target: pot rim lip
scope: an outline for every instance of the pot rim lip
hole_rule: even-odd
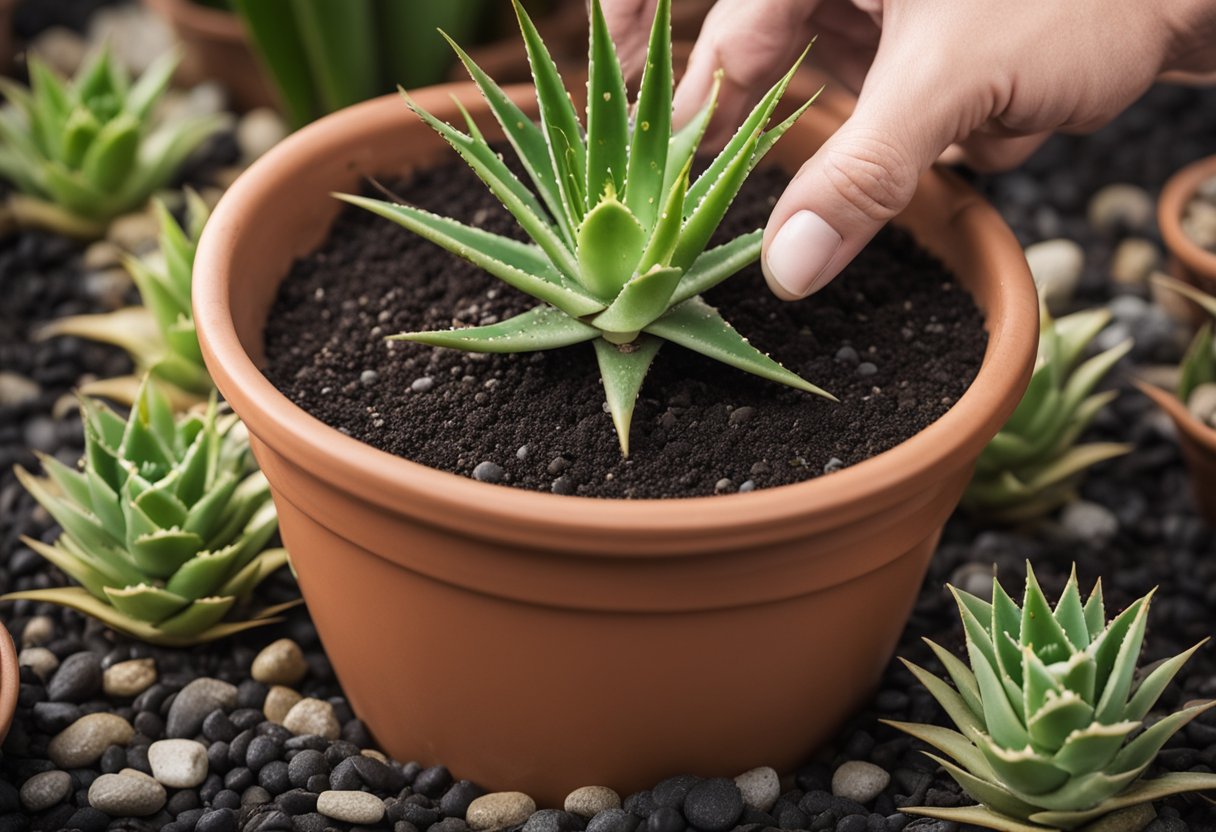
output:
[[[1216,281],[1216,252],[1207,251],[1192,240],[1182,227],[1182,217],[1187,205],[1203,182],[1216,176],[1216,155],[1211,155],[1190,163],[1173,174],[1166,182],[1159,197],[1157,215],[1159,229],[1168,249],[1190,270]]]
[[[0,626],[0,660],[0,739],[4,738],[8,731],[15,713],[20,685],[20,671],[16,649],[13,638],[6,627]]]
[[[1206,449],[1212,454],[1216,454],[1216,429],[1208,426],[1199,421],[1177,395],[1173,392],[1142,379],[1134,379],[1135,385],[1172,419],[1177,428],[1198,445]]]
[[[206,6],[186,0],[144,0],[150,5],[164,14],[173,24],[182,25],[210,38],[218,40],[245,40],[244,30],[239,16],[233,12]]]
[[[1037,345],[1039,307],[1036,291],[1019,244],[997,212],[951,173],[936,169],[929,175],[952,204],[947,221],[962,234],[985,228],[999,251],[988,258],[1002,260],[1000,269],[985,271],[985,280],[996,283],[1002,317],[985,316],[988,343],[978,373],[965,392],[940,418],[895,447],[834,473],[806,481],[744,493],[660,499],[578,498],[485,483],[430,467],[378,449],[330,427],[287,398],[263,374],[239,341],[228,300],[231,246],[225,244],[226,234],[237,234],[282,179],[325,147],[360,131],[365,123],[379,126],[402,106],[398,96],[390,94],[332,113],[288,137],[245,171],[221,198],[198,246],[193,301],[197,329],[217,385],[257,438],[290,460],[278,441],[263,435],[262,427],[274,425],[274,432],[310,449],[309,469],[322,465],[330,485],[391,511],[399,511],[402,501],[421,496],[430,510],[440,505],[513,526],[550,529],[550,533],[628,535],[642,540],[681,535],[705,540],[728,529],[836,520],[842,510],[932,477],[932,471],[977,441],[995,412],[1012,411],[1021,397],[1020,387],[1031,370]],[[451,107],[451,97],[479,96],[472,82],[457,82],[410,93],[430,108]],[[505,88],[509,94],[532,90],[526,84]]]

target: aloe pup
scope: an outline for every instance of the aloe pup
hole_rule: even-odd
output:
[[[192,272],[197,243],[210,212],[197,192],[186,190],[187,221],[183,227],[160,200],[153,202],[161,226],[158,256],[143,259],[127,256],[124,264],[139,290],[143,304],[106,314],[71,316],[53,321],[38,331],[38,337],[75,336],[120,346],[131,356],[137,374],[88,382],[81,387],[81,393],[131,405],[138,394],[143,375],[150,374],[159,382],[158,386],[179,410],[205,402],[215,389],[202,357],[191,309]]]
[[[243,426],[234,416],[220,416],[214,396],[204,411],[175,416],[165,395],[147,379],[126,421],[100,402],[82,399],[86,451],[80,471],[47,456],[42,459],[47,477],[39,478],[18,467],[18,479],[64,530],[53,545],[27,538],[22,541],[82,585],[11,593],[0,600],[26,599],[63,605],[95,617],[112,628],[152,643],[179,646],[207,641],[280,620],[274,615],[293,604],[262,610],[246,620],[226,621],[225,617],[255,586],[288,561],[285,550],[265,548],[277,528],[277,517],[264,476],[253,467]]]
[[[1146,719],[1169,683],[1200,645],[1136,673],[1152,593],[1138,600],[1108,623],[1100,583],[1083,602],[1074,569],[1057,604],[1051,608],[1029,564],[1021,608],[994,578],[991,603],[951,587],[962,617],[970,666],[934,642],[927,642],[943,665],[952,685],[912,663],[904,662],[946,712],[958,730],[919,724],[889,723],[935,748],[926,754],[943,768],[979,806],[959,808],[913,807],[902,811],[1009,832],[1079,828],[1110,813],[1149,803],[1173,794],[1216,788],[1216,773],[1170,773],[1154,779],[1141,779],[1163,745],[1192,720],[1216,705],[1216,700],[1194,704],[1151,723]]]
[[[1126,454],[1131,447],[1118,443],[1077,443],[1097,415],[1118,395],[1115,391],[1093,392],[1118,361],[1131,350],[1131,338],[1082,362],[1087,346],[1110,322],[1109,310],[1087,310],[1055,319],[1043,307],[1041,311],[1040,341],[1035,369],[1029,386],[1013,415],[980,455],[975,475],[962,500],[963,507],[993,522],[1023,522],[1043,517],[1075,498],[1077,485],[1087,469],[1100,462]]]
[[[669,341],[755,375],[827,398],[834,398],[757,350],[699,295],[759,258],[763,231],[757,230],[708,249],[709,241],[749,173],[812,102],[808,101],[771,130],[767,127],[797,66],[769,90],[728,144],[699,177],[691,178],[692,160],[714,110],[717,92],[687,127],[671,130],[673,80],[670,29],[670,0],[659,0],[651,32],[647,63],[632,118],[617,54],[598,0],[593,0],[585,129],[549,53],[524,9],[515,3],[534,78],[541,122],[537,126],[453,41],[452,46],[484,96],[530,178],[534,193],[514,176],[466,112],[467,134],[437,119],[407,99],[410,107],[457,151],[521,225],[532,243],[521,243],[409,206],[345,194],[338,197],[385,217],[464,258],[542,303],[526,313],[488,326],[395,335],[396,339],[473,352],[530,352],[591,342],[596,353],[608,403],[623,455],[628,455],[630,424],[642,381],[663,342]]]
[[[51,228],[72,237],[91,238],[101,236],[112,218],[142,208],[152,193],[168,184],[192,152],[229,122],[226,115],[195,116],[155,125],[153,112],[177,65],[176,55],[167,55],[154,62],[135,82],[104,46],[88,59],[71,81],[64,80],[36,56],[29,59],[31,85],[28,89],[9,79],[0,79],[0,89],[10,105],[0,111],[0,176],[14,184],[19,192],[9,199],[18,221]]]

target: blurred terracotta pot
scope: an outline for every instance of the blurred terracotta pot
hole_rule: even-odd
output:
[[[233,12],[202,5],[191,0],[143,0],[167,21],[181,43],[185,54],[181,72],[190,84],[213,79],[228,91],[237,110],[245,111],[259,107],[278,107],[277,97],[249,42],[239,17]]]
[[[385,750],[402,759],[439,763],[492,789],[521,789],[552,806],[578,785],[605,784],[628,793],[678,771],[730,776],[756,765],[792,768],[871,695],[900,637],[945,521],[955,507],[980,451],[1012,413],[1030,377],[1037,343],[1038,301],[1020,246],[996,212],[961,181],[942,171],[926,173],[911,207],[897,220],[950,266],[987,315],[990,344],[972,387],[939,421],[898,447],[850,468],[803,484],[723,497],[632,501],[564,497],[479,483],[384,453],[328,427],[282,395],[262,374],[264,322],[291,262],[321,244],[340,207],[329,192],[357,189],[366,175],[399,174],[452,156],[444,144],[393,96],[347,109],[299,131],[253,165],[224,196],[207,227],[197,258],[194,305],[205,358],[218,386],[252,433],[255,453],[271,484],[301,587],[328,654],[353,706]],[[777,163],[794,171],[839,124],[834,108],[814,107],[773,151]],[[449,85],[416,92],[417,102],[446,121],[459,117],[450,96],[460,99],[487,130],[494,120],[472,85]],[[787,99],[804,101],[820,82],[799,77]],[[512,86],[511,98],[534,113],[532,90]]]
[[[1199,246],[1183,229],[1182,220],[1188,204],[1205,181],[1216,177],[1216,156],[1209,156],[1183,168],[1172,176],[1163,188],[1158,204],[1158,222],[1163,239],[1169,251],[1169,269],[1175,277],[1210,294],[1216,294],[1216,254]],[[1187,310],[1190,322],[1197,326],[1211,317],[1195,304],[1170,293],[1170,298],[1163,298],[1171,308],[1178,308],[1183,304]]]
[[[1137,386],[1167,414],[1176,426],[1179,443],[1191,477],[1193,495],[1200,512],[1209,523],[1216,525],[1216,430],[1200,422],[1174,393],[1144,382],[1137,382]]]
[[[0,742],[6,736],[11,725],[17,704],[20,686],[20,673],[17,655],[13,640],[6,627],[0,624]]]

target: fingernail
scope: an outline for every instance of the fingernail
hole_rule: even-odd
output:
[[[802,209],[789,218],[773,238],[763,264],[770,278],[791,294],[801,298],[814,293],[833,276],[826,271],[842,243],[842,236],[816,213]]]

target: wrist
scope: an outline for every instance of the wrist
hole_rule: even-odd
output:
[[[1171,41],[1161,70],[1194,73],[1208,73],[1216,71],[1216,0],[1171,0],[1166,16],[1171,37]],[[1166,4],[1161,5],[1158,14]]]

